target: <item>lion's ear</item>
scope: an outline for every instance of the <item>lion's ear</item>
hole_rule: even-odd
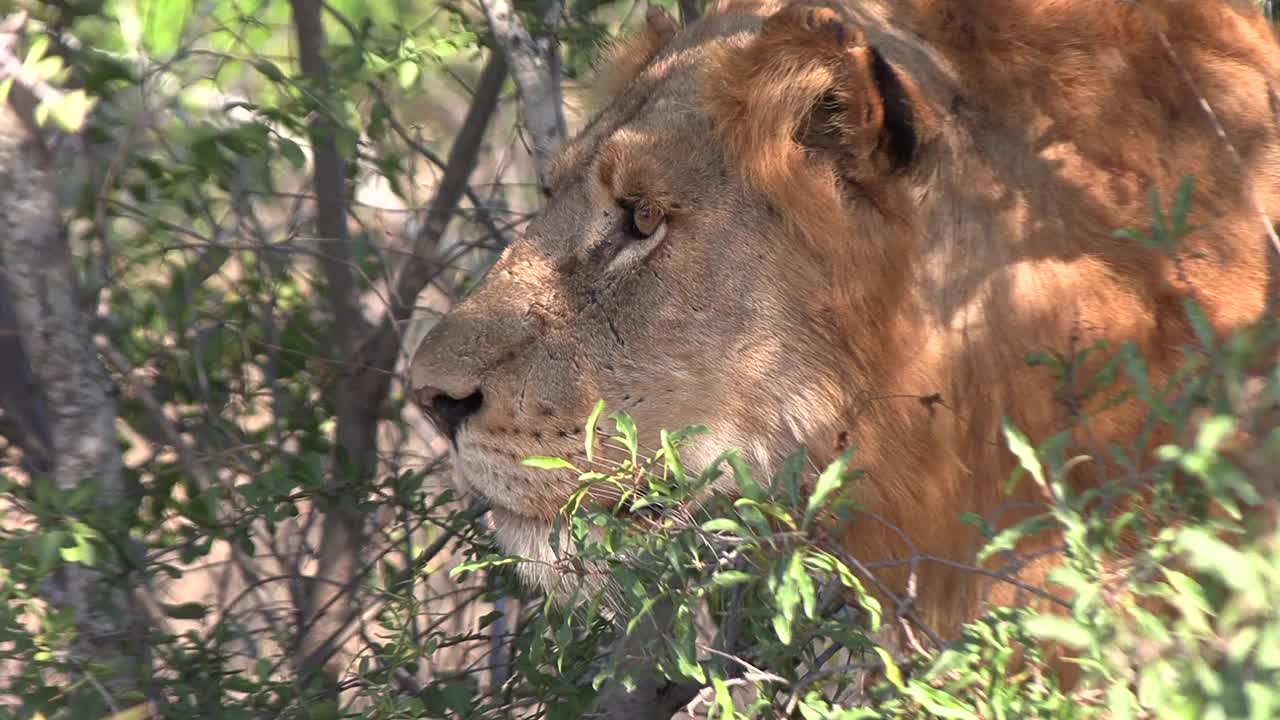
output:
[[[908,166],[914,158],[930,116],[909,79],[894,69],[868,40],[863,30],[836,7],[800,2],[788,6],[768,18],[756,39],[748,46],[727,51],[715,71],[717,78],[708,95],[715,113],[733,140],[755,146],[737,149],[749,156],[783,153],[787,147],[823,157],[841,179],[862,185]]]

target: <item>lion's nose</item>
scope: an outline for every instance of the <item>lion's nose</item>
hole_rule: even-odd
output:
[[[452,442],[456,442],[456,435],[464,422],[481,409],[484,400],[483,393],[478,389],[459,397],[431,386],[421,386],[413,392],[419,405],[437,428],[441,432]]]

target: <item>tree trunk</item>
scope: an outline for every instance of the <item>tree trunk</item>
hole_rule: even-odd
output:
[[[365,515],[355,502],[364,496],[366,484],[376,466],[374,433],[382,399],[364,405],[350,390],[352,372],[344,366],[332,390],[336,411],[335,452],[325,498],[317,505],[323,514],[317,561],[321,577],[311,581],[304,597],[298,643],[300,678],[322,678],[332,691],[344,660],[337,652],[343,629],[359,611],[355,586],[361,576],[361,557],[366,545]],[[312,184],[316,199],[316,237],[333,317],[333,362],[348,363],[355,353],[360,314],[354,281],[354,264],[348,228],[347,163],[338,146],[337,133],[341,131],[322,108],[313,111],[309,129],[314,161]],[[330,98],[330,73],[323,55],[327,42],[322,21],[323,3],[318,0],[291,0],[300,67],[312,95],[322,105]]]
[[[93,567],[65,562],[45,586],[48,600],[55,605],[73,609],[76,617],[76,637],[70,651],[73,662],[113,696],[140,689],[147,657],[143,619],[130,593],[129,567],[119,553],[128,547],[127,524],[133,504],[127,495],[119,445],[114,424],[117,411],[109,391],[109,379],[93,347],[87,313],[78,305],[76,272],[58,206],[58,176],[18,113],[7,106],[0,106],[0,260],[20,341],[30,360],[32,389],[46,409],[50,475],[58,488],[67,492],[85,483],[94,484],[93,514],[82,519],[103,534],[106,541]]]

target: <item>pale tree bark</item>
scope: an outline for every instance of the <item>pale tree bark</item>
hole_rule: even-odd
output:
[[[525,126],[530,136],[535,165],[541,183],[547,183],[551,163],[566,135],[560,80],[559,54],[555,35],[563,5],[561,0],[550,0],[543,16],[544,32],[535,40],[524,26],[509,0],[479,0],[496,41],[507,60],[524,108]]]
[[[48,461],[49,475],[59,489],[69,490],[90,482],[95,488],[92,517],[81,518],[106,538],[93,567],[65,562],[43,587],[48,601],[75,610],[76,634],[68,659],[106,692],[109,706],[123,692],[140,690],[147,662],[143,616],[133,599],[129,563],[120,555],[128,549],[127,522],[133,504],[128,495],[115,426],[116,408],[109,390],[109,379],[93,347],[88,314],[78,303],[76,271],[59,211],[58,173],[32,131],[32,124],[10,105],[0,106],[0,262],[19,339],[29,361],[33,393],[38,394],[50,449]],[[11,54],[16,44],[16,34],[0,34],[0,54]]]

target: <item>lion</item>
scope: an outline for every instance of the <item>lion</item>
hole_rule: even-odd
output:
[[[1279,47],[1268,22],[1245,3],[1177,0],[864,0],[726,1],[686,27],[655,11],[638,34],[614,48],[595,83],[601,109],[559,153],[546,183],[546,205],[468,296],[423,338],[408,369],[412,393],[449,443],[458,488],[488,501],[496,538],[509,552],[549,562],[524,564],[525,577],[548,589],[560,582],[547,537],[577,478],[521,465],[525,457],[580,455],[585,421],[598,398],[634,417],[644,446],[656,448],[658,429],[705,425],[713,431],[684,450],[685,465],[696,471],[733,446],[765,477],[801,446],[820,467],[854,444],[853,464],[866,473],[845,488],[867,517],[831,529],[841,548],[871,568],[880,593],[909,601],[922,622],[951,638],[989,602],[1020,602],[1016,586],[970,571],[985,537],[961,513],[1012,522],[1044,500],[1034,482],[1006,486],[1018,464],[1001,435],[1005,418],[1037,441],[1073,425],[1080,448],[1135,442],[1144,425],[1141,403],[1068,402],[1051,368],[1027,363],[1028,353],[1071,354],[1103,342],[1113,351],[1130,342],[1145,357],[1152,385],[1167,382],[1196,336],[1183,304],[1194,297],[1215,333],[1226,333],[1262,318],[1276,290],[1269,237],[1280,204]],[[1175,249],[1154,248],[1113,234],[1118,228],[1150,229],[1152,190],[1167,202],[1188,174],[1197,180],[1191,232]],[[1026,583],[1040,583],[1053,560],[1051,537],[1020,549],[1044,556],[1023,570]],[[1095,462],[1077,465],[1071,481],[1086,487],[1107,473]],[[1098,370],[1103,360],[1094,352],[1078,371]]]

